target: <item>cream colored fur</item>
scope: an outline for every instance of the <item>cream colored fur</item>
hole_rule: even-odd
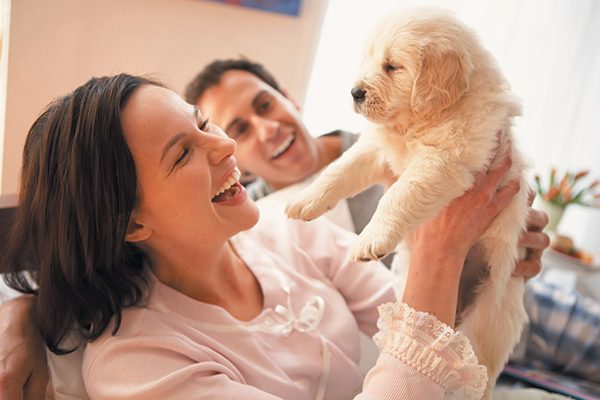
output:
[[[360,234],[351,255],[356,260],[372,260],[392,252],[398,243],[419,225],[472,186],[474,174],[487,168],[495,168],[500,158],[492,160],[498,132],[502,134],[499,154],[512,153],[512,167],[505,181],[521,178],[521,191],[495,220],[478,243],[463,274],[479,274],[482,268],[489,268],[489,278],[477,288],[477,297],[461,316],[460,329],[469,337],[481,363],[487,367],[489,378],[485,398],[490,398],[494,383],[518,339],[526,317],[522,302],[523,279],[511,277],[518,254],[518,239],[525,226],[528,186],[523,174],[526,163],[514,144],[511,131],[512,118],[520,114],[520,105],[492,56],[480,43],[475,33],[445,11],[437,9],[414,9],[390,16],[377,26],[368,40],[355,87],[366,90],[364,102],[355,102],[355,109],[372,123],[356,144],[323,171],[318,179],[287,205],[286,212],[290,218],[311,220],[333,207],[340,199],[351,196],[384,179],[387,164],[398,178],[382,198],[371,221]]]

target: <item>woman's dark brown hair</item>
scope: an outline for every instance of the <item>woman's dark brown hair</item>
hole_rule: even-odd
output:
[[[21,292],[37,294],[37,314],[41,332],[50,350],[59,354],[72,351],[61,346],[63,340],[72,329],[77,329],[88,341],[97,338],[115,316],[114,334],[119,329],[122,308],[140,302],[144,292],[143,256],[137,248],[125,241],[130,215],[136,204],[137,183],[135,165],[122,131],[121,111],[134,91],[142,85],[160,85],[146,78],[122,74],[110,77],[92,78],[73,92],[52,102],[30,128],[24,147],[19,204],[4,256],[4,269],[10,271],[5,278],[8,285]]]

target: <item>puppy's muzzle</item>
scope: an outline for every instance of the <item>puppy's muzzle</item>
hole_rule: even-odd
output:
[[[366,91],[364,88],[360,87],[353,87],[351,90],[351,94],[353,98],[354,101],[357,105],[363,103],[366,98]]]

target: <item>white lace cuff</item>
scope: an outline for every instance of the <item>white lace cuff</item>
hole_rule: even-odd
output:
[[[404,303],[387,303],[378,307],[380,317],[378,321],[379,332],[373,338],[382,353],[391,355],[417,370],[443,387],[446,391],[446,399],[476,400],[482,397],[488,380],[486,367],[480,365],[468,339],[462,332],[456,331],[433,316],[425,312],[416,311]]]

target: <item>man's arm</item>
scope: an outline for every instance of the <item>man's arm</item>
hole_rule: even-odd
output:
[[[9,400],[16,399],[33,400],[44,399],[48,383],[48,371],[46,363],[46,355],[43,341],[37,328],[35,306],[35,297],[27,295],[16,298],[0,305],[0,400]]]
[[[538,274],[541,269],[541,259],[543,251],[549,246],[550,240],[548,235],[542,231],[548,223],[548,215],[543,211],[530,208],[527,219],[527,231],[523,233],[520,239],[519,244],[527,249],[526,255],[524,259],[518,261],[513,275],[518,276],[522,276],[527,280]],[[530,207],[535,197],[535,192],[531,190],[529,200]]]

